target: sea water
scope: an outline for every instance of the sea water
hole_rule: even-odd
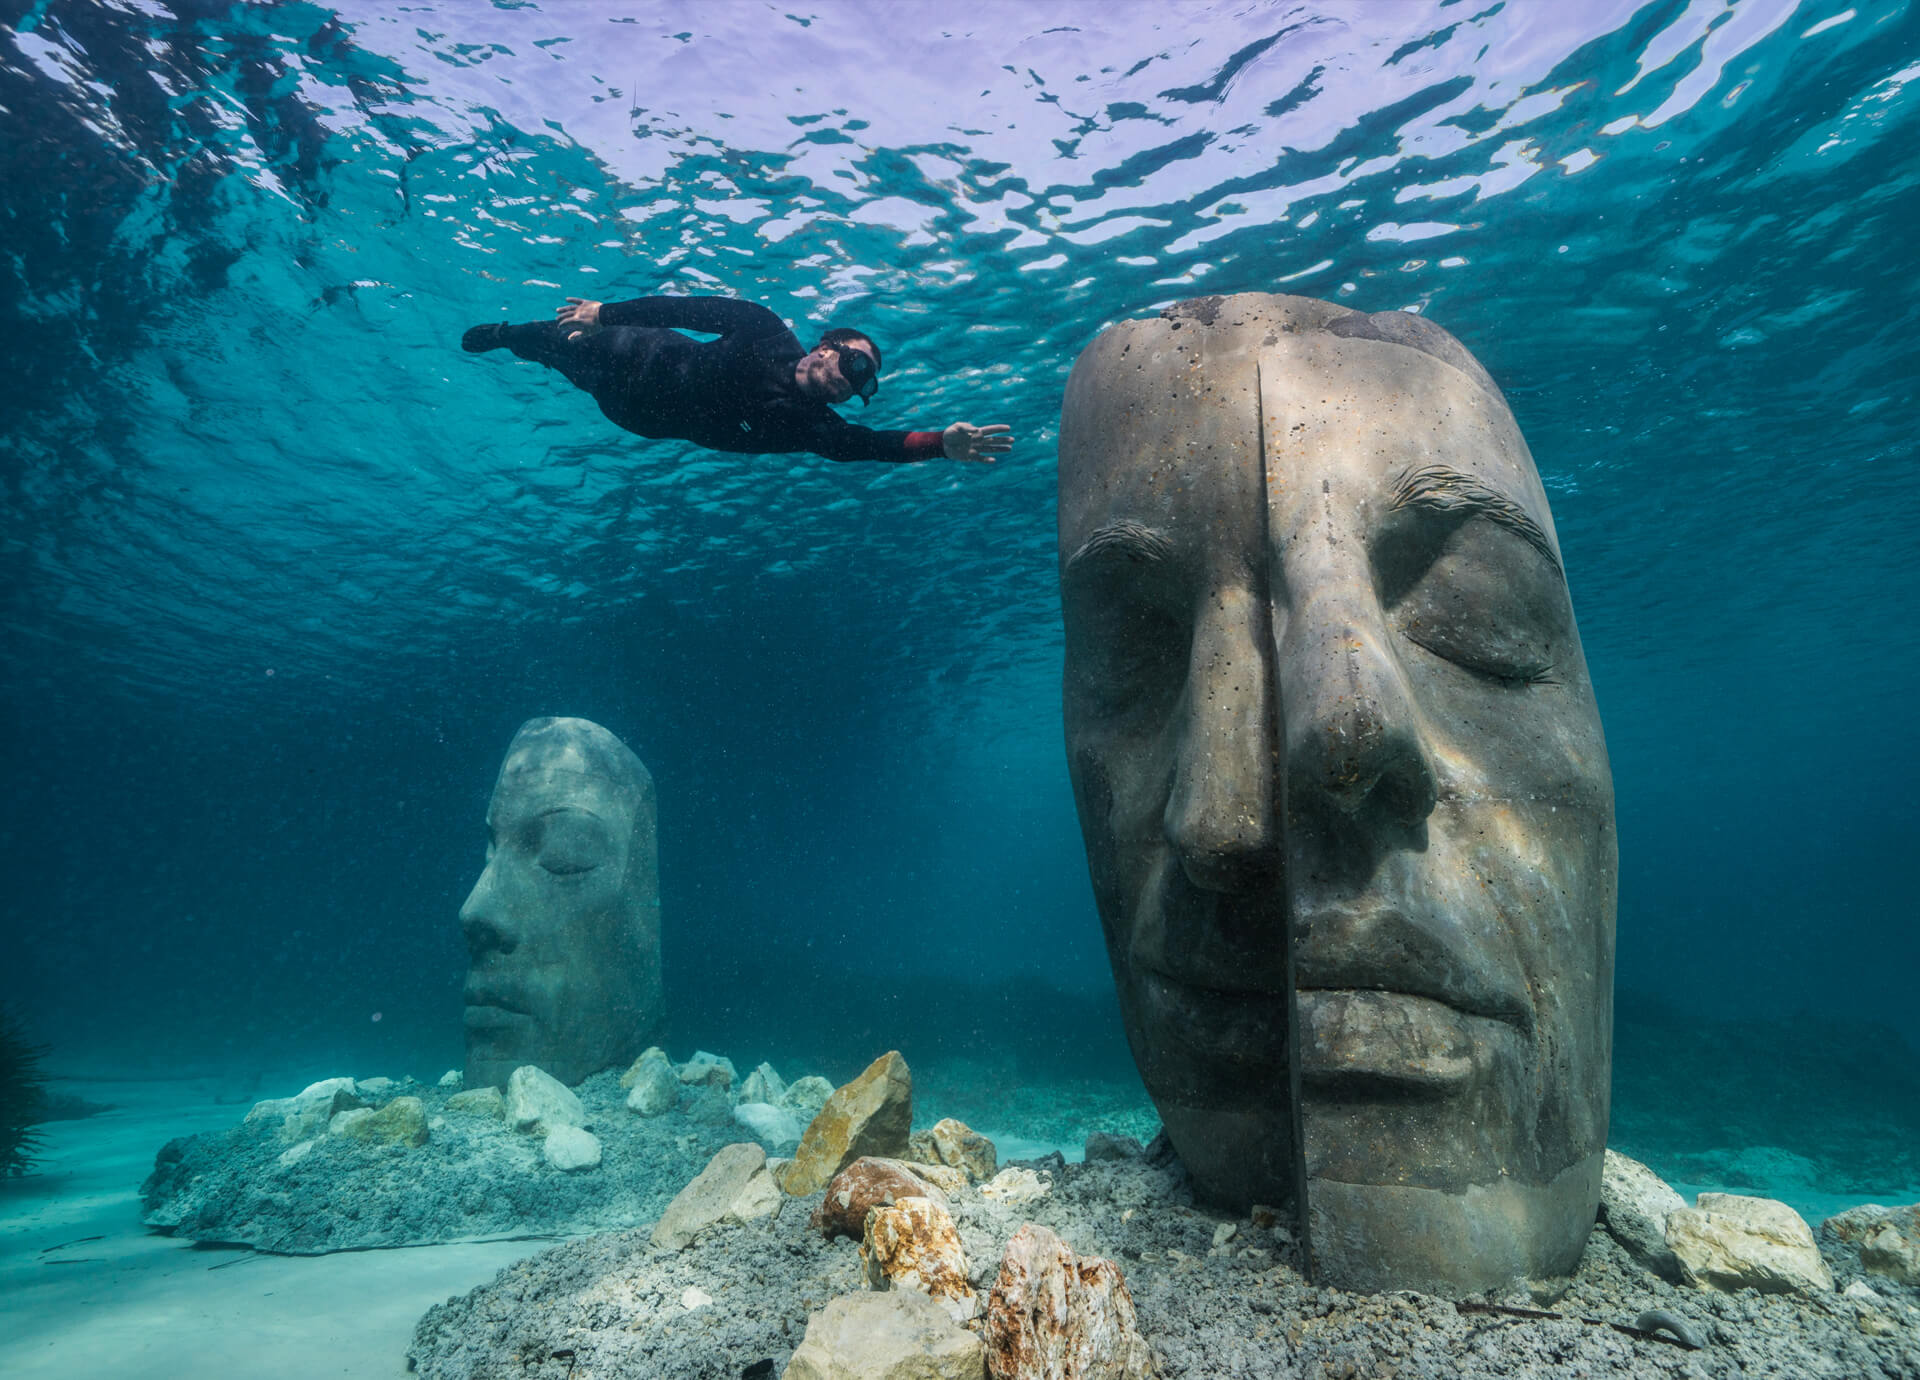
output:
[[[1911,1202],[1920,1173],[1920,1012],[1909,866],[1915,734],[1914,380],[1920,377],[1920,23],[1907,3],[879,5],[43,0],[9,6],[0,35],[4,631],[6,1003],[44,1043],[59,1087],[212,1125],[323,1075],[434,1075],[460,1063],[461,901],[481,868],[486,794],[513,728],[534,714],[577,714],[615,729],[657,781],[669,1044],[841,1079],[897,1047],[949,1109],[1021,1146],[1074,1148],[1089,1129],[1153,1130],[1118,1024],[1061,751],[1052,469],[1065,373],[1102,327],[1202,294],[1276,290],[1431,316],[1474,350],[1510,398],[1547,486],[1613,758],[1621,857],[1613,1143],[1685,1186],[1770,1193],[1818,1213],[1869,1197]],[[851,323],[886,351],[880,395],[848,418],[887,429],[1009,423],[1015,449],[993,467],[718,455],[620,433],[555,375],[456,346],[476,321],[545,319],[569,295],[612,301],[668,292],[758,300],[807,333]],[[159,1115],[113,1147],[57,1122],[38,1204],[130,1189],[175,1123]]]

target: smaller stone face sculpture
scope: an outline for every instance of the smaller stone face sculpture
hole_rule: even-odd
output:
[[[471,957],[465,987],[466,1087],[504,1086],[515,1068],[532,1063],[568,1085],[633,1058],[647,1045],[662,1017],[655,790],[648,770],[622,741],[599,725],[577,718],[538,718],[521,725],[503,761],[488,810],[488,862],[459,913]]]

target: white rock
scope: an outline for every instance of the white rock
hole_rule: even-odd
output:
[[[1599,1219],[1613,1237],[1643,1266],[1667,1278],[1679,1278],[1679,1264],[1666,1240],[1666,1224],[1672,1212],[1687,1207],[1684,1198],[1641,1162],[1607,1149],[1604,1156]]]
[[[577,1127],[561,1125],[547,1132],[542,1145],[542,1154],[549,1164],[562,1171],[575,1172],[597,1168],[602,1163],[602,1144],[592,1133]]]
[[[1920,1204],[1891,1207],[1867,1203],[1829,1218],[1823,1224],[1823,1232],[1858,1248],[1861,1268],[1869,1274],[1878,1275],[1908,1286],[1920,1286]]]
[[[1886,1308],[1886,1300],[1863,1281],[1857,1280],[1847,1286],[1842,1295],[1846,1298],[1876,1308]]]
[[[749,1074],[739,1090],[739,1100],[743,1103],[759,1103],[778,1104],[787,1091],[787,1084],[769,1063],[762,1062]]]
[[[1888,1315],[1886,1300],[1862,1281],[1855,1280],[1842,1292],[1842,1296],[1853,1308],[1857,1327],[1865,1334],[1871,1336],[1890,1336],[1898,1330],[1898,1324]]]
[[[791,1111],[765,1102],[743,1102],[733,1109],[733,1119],[770,1150],[790,1149],[798,1144],[805,1129]]]
[[[1665,1236],[1687,1281],[1700,1287],[1729,1291],[1750,1287],[1764,1292],[1813,1294],[1831,1292],[1835,1284],[1805,1221],[1787,1205],[1773,1200],[1726,1194],[1701,1194],[1695,1207],[1677,1209],[1668,1216]]]
[[[315,1141],[308,1140],[299,1143],[282,1152],[277,1161],[278,1165],[283,1168],[290,1168],[308,1155],[314,1147]]]
[[[1911,1287],[1920,1286],[1920,1240],[1894,1223],[1888,1222],[1881,1225],[1862,1242],[1860,1257],[1862,1269]]]
[[[782,1193],[767,1172],[765,1150],[756,1143],[742,1143],[723,1147],[697,1176],[669,1203],[650,1236],[653,1245],[683,1250],[706,1228],[721,1220],[746,1221],[777,1211]]]
[[[727,1209],[725,1220],[744,1222],[777,1215],[785,1201],[785,1196],[769,1169],[750,1176],[734,1196]]]
[[[1051,1180],[1023,1167],[1010,1167],[1002,1170],[980,1188],[981,1195],[990,1200],[1006,1206],[1015,1206],[1033,1201],[1050,1192]]]
[[[682,1293],[680,1300],[682,1308],[691,1311],[707,1305],[711,1305],[714,1301],[712,1296],[696,1286],[688,1286]]]
[[[442,1075],[438,1081],[438,1086],[443,1089],[457,1090],[463,1087],[464,1083],[463,1071],[458,1069],[450,1069]]]
[[[329,1122],[336,1113],[364,1106],[352,1078],[340,1077],[315,1082],[291,1098],[273,1099],[256,1103],[246,1115],[245,1122],[277,1121],[280,1138],[289,1143],[309,1140],[325,1133]]]
[[[938,1303],[918,1291],[890,1291],[881,1293],[865,1292],[835,1298],[809,1317],[805,1336],[783,1374],[783,1380],[946,1380],[982,1380],[986,1368],[981,1339],[954,1323]]]
[[[737,1082],[737,1074],[730,1059],[704,1051],[696,1051],[690,1060],[679,1069],[679,1076],[682,1082],[691,1085],[705,1085],[716,1086],[726,1092]]]
[[[778,1103],[794,1112],[803,1123],[811,1121],[823,1109],[835,1090],[833,1084],[825,1078],[815,1075],[807,1075],[790,1084]]]
[[[628,1109],[642,1116],[650,1117],[665,1114],[676,1106],[683,1086],[664,1056],[654,1058],[644,1058],[630,1070],[634,1078],[626,1099]]]
[[[376,1099],[386,1097],[395,1085],[395,1081],[389,1077],[382,1076],[368,1079],[358,1080],[356,1085],[358,1093],[363,1097]]]
[[[974,1181],[985,1182],[993,1177],[998,1167],[997,1149],[992,1141],[957,1119],[948,1117],[942,1119],[927,1130],[914,1134],[909,1141],[909,1158],[918,1162],[941,1164],[961,1169]]]
[[[516,1128],[543,1134],[561,1126],[584,1127],[587,1121],[584,1105],[572,1091],[537,1066],[527,1065],[515,1070],[509,1077],[505,1103],[507,1121]]]

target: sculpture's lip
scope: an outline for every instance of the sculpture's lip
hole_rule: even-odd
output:
[[[1479,1083],[1504,1049],[1511,1050],[1516,1034],[1505,1022],[1470,1014],[1426,996],[1372,989],[1309,989],[1299,994],[1301,1084],[1318,1098],[1336,1102],[1381,1095],[1450,1098]]]
[[[465,996],[465,1016],[467,1025],[492,1023],[487,1018],[490,1014],[526,1018],[531,1014],[518,1005],[496,993],[478,993]]]
[[[1302,994],[1314,991],[1369,991],[1432,1000],[1465,1015],[1500,1021],[1531,1037],[1534,1029],[1534,1012],[1527,986],[1516,966],[1481,948],[1468,948],[1459,923],[1422,923],[1398,908],[1332,905],[1317,908],[1295,923],[1302,938],[1296,951],[1295,984]],[[1504,935],[1496,926],[1487,932]]]
[[[1292,983],[1299,992],[1369,990],[1432,1000],[1468,1016],[1500,1021],[1531,1037],[1535,1027],[1535,1011],[1511,933],[1497,915],[1435,906],[1414,885],[1405,899],[1378,895],[1316,896],[1275,888],[1249,892],[1212,892],[1193,885],[1169,855],[1152,874],[1132,912],[1128,960],[1137,973],[1151,975],[1199,998],[1211,994],[1236,1002],[1284,995],[1288,989],[1286,958],[1290,935],[1294,945]]]
[[[1258,1067],[1284,1061],[1289,1043],[1289,1015],[1285,990],[1234,990],[1200,984],[1153,969],[1135,969],[1130,985],[1137,1014],[1150,1024],[1162,1055],[1201,1055],[1219,1069]]]

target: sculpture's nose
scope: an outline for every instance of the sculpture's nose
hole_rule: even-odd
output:
[[[476,961],[490,954],[509,954],[517,945],[517,938],[501,900],[495,866],[490,860],[460,909],[459,918],[471,960]]]
[[[1276,759],[1266,605],[1248,590],[1235,588],[1214,592],[1198,620],[1190,650],[1186,690],[1177,721],[1173,780],[1163,825],[1190,881],[1203,889],[1225,892],[1249,891],[1276,879],[1280,865],[1274,794]]]
[[[1290,612],[1280,647],[1280,682],[1286,722],[1289,805],[1323,801],[1342,814],[1354,815],[1373,805],[1397,822],[1414,825],[1428,816],[1436,801],[1435,772],[1422,738],[1412,692],[1389,640],[1392,635],[1368,579],[1316,584],[1303,604]]]

